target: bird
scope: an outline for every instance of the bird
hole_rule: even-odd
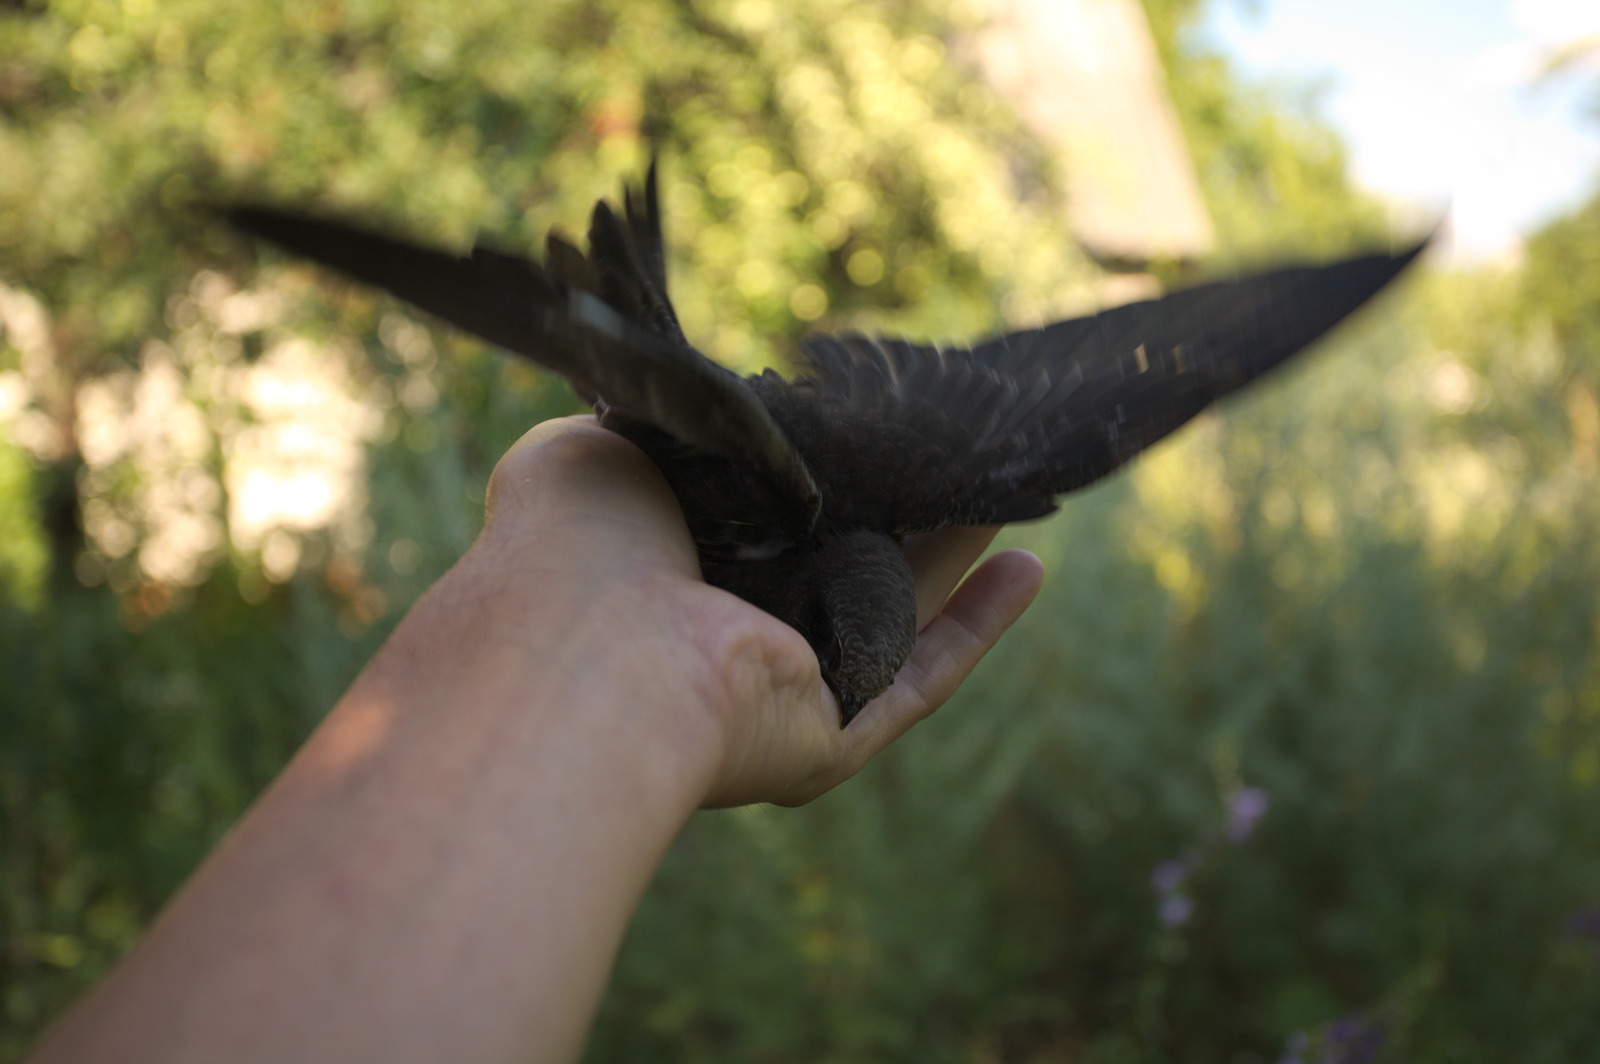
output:
[[[890,685],[917,641],[914,578],[902,545],[907,536],[955,526],[997,525],[1043,517],[1057,510],[1059,497],[1102,480],[1209,407],[1299,353],[1394,280],[1429,242],[1327,262],[1287,264],[959,347],[850,333],[814,335],[798,344],[799,373],[788,379],[770,369],[744,378],[700,353],[685,336],[668,293],[657,162],[653,157],[641,185],[625,184],[620,209],[600,199],[588,219],[587,252],[551,231],[541,261],[478,244],[465,254],[425,246],[334,217],[259,203],[226,205],[222,214],[236,229],[386,291],[439,319],[558,374],[597,412],[600,424],[633,442],[656,464],[676,495],[697,548],[703,578],[783,620],[806,638],[839,705],[841,728]]]

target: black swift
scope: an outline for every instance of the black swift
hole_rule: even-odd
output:
[[[443,320],[558,373],[599,413],[601,424],[634,442],[661,468],[682,506],[706,578],[785,621],[806,636],[846,722],[889,685],[916,642],[913,580],[901,543],[905,536],[951,526],[999,524],[1045,516],[1057,508],[1057,498],[1113,472],[1205,409],[1313,342],[1394,279],[1425,246],[1317,265],[1297,265],[1190,288],[1089,316],[995,337],[969,348],[924,346],[892,338],[813,336],[799,347],[804,372],[790,381],[772,371],[744,379],[701,355],[684,336],[668,296],[655,165],[641,189],[626,189],[621,214],[602,201],[593,209],[586,254],[552,233],[542,263],[480,247],[461,257],[343,223],[265,207],[237,207],[226,212],[234,226],[388,291]]]

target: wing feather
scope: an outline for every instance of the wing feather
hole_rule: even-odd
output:
[[[236,227],[387,291],[435,316],[558,373],[608,417],[616,415],[660,429],[673,447],[690,447],[730,461],[767,485],[762,498],[782,511],[760,517],[798,537],[814,526],[822,499],[805,462],[746,381],[700,354],[685,341],[665,294],[662,262],[636,250],[633,235],[642,232],[648,244],[661,244],[653,181],[646,186],[645,205],[630,208],[625,225],[603,204],[596,208],[589,257],[557,237],[549,240],[547,265],[479,246],[464,256],[424,247],[341,222],[265,207],[235,207],[226,214]]]
[[[815,470],[833,498],[851,500],[858,512],[834,514],[840,524],[885,525],[898,535],[955,524],[1005,523],[1053,512],[1057,496],[1103,479],[1218,400],[1246,385],[1312,343],[1392,281],[1426,247],[1426,241],[1397,254],[1371,254],[1328,264],[1292,266],[1195,287],[1089,316],[996,337],[971,349],[941,348],[853,335],[813,337],[801,347],[809,372],[797,381],[834,424],[845,425],[867,451],[914,456],[876,489],[852,483],[853,470],[842,464]]]

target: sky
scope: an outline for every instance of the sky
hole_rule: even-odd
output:
[[[1350,148],[1355,175],[1363,185],[1401,202],[1450,211],[1455,262],[1470,262],[1516,255],[1520,237],[1600,188],[1600,115],[1585,112],[1585,101],[1600,98],[1600,62],[1540,82],[1537,72],[1557,45],[1600,33],[1600,0],[1218,0],[1203,29],[1209,39],[1253,77],[1325,86],[1321,112],[1338,128]]]

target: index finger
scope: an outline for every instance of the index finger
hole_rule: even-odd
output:
[[[903,548],[910,563],[916,586],[917,616],[916,627],[920,633],[936,616],[962,578],[987,548],[1002,526],[971,526],[947,528],[906,538]]]

